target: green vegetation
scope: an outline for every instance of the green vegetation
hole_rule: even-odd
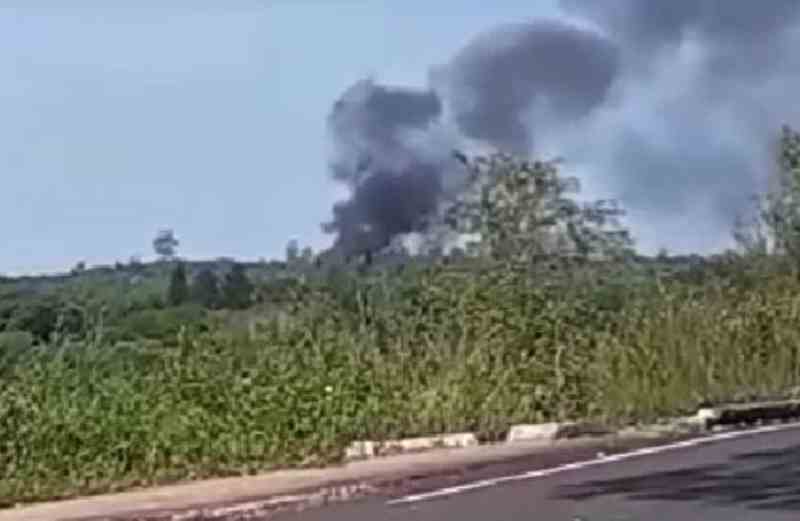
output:
[[[172,306],[179,306],[187,302],[189,297],[189,288],[185,265],[180,261],[175,267],[172,272],[168,289],[167,299],[169,304]]]
[[[621,424],[689,411],[702,402],[782,395],[800,384],[800,288],[790,226],[769,224],[797,218],[788,193],[764,199],[765,211],[737,231],[744,252],[707,257],[636,256],[626,232],[615,221],[620,209],[602,203],[579,205],[567,197],[572,182],[559,178],[555,162],[528,162],[499,155],[464,163],[473,175],[471,188],[444,218],[456,229],[480,233],[480,240],[463,255],[392,258],[376,251],[370,266],[346,266],[290,243],[287,263],[173,262],[174,251],[160,248],[165,260],[147,265],[136,262],[109,268],[85,268],[65,277],[0,279],[0,501],[4,504],[121,489],[137,485],[214,476],[245,474],[283,466],[316,465],[340,459],[345,446],[354,439],[419,435],[444,431],[478,430],[487,440],[501,436],[511,423],[586,418]],[[751,248],[759,232],[765,245],[787,245],[780,248]],[[799,165],[783,162],[782,170],[789,179]],[[162,242],[177,245],[171,233]]]

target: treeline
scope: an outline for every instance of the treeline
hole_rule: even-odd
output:
[[[248,277],[244,266],[236,263],[222,278],[211,268],[202,269],[190,281],[185,262],[178,262],[172,271],[167,292],[167,301],[170,306],[178,306],[193,303],[208,309],[246,309],[252,305],[254,294],[254,286]]]

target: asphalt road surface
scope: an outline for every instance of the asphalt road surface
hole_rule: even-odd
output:
[[[283,521],[533,521],[757,521],[800,520],[800,427],[701,444],[691,445],[615,461],[598,462],[585,466],[577,462],[571,468],[552,471],[529,464],[527,469],[510,469],[503,467],[486,470],[479,476],[461,476],[458,483],[430,481],[424,488],[411,491],[389,491],[358,501],[303,512],[278,515],[275,519]]]

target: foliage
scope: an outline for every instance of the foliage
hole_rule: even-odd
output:
[[[300,257],[300,248],[297,240],[293,239],[288,242],[286,248],[286,252],[285,257],[288,264],[295,264]]]
[[[86,271],[86,265],[85,261],[79,261],[73,268],[71,271],[71,274],[76,275],[78,275]]]
[[[232,267],[228,274],[226,274],[222,288],[223,299],[225,307],[231,309],[245,309],[251,305],[254,288],[252,283],[247,276],[246,269],[242,264],[236,263]]]
[[[795,264],[800,263],[800,134],[788,126],[784,126],[778,143],[777,160],[777,186],[766,195],[754,198],[755,206],[755,215],[749,220],[740,218],[734,231],[734,237],[741,250],[752,255],[764,255],[768,253],[774,253],[787,256]]]
[[[208,309],[217,309],[221,304],[222,297],[218,278],[215,272],[209,268],[205,268],[198,273],[193,282],[191,290],[192,301]]]
[[[170,327],[147,334],[161,342],[86,342],[63,348],[44,346],[28,350],[0,382],[0,437],[8,441],[0,450],[0,497],[5,503],[104,491],[189,478],[246,474],[281,466],[317,464],[338,459],[351,439],[422,435],[444,431],[476,430],[489,439],[499,436],[511,423],[584,418],[620,423],[689,411],[700,401],[771,395],[800,384],[799,289],[797,279],[782,277],[754,289],[666,281],[658,288],[620,287],[620,303],[605,309],[587,292],[544,288],[531,281],[526,270],[499,270],[476,264],[457,267],[440,265],[397,273],[374,273],[367,278],[341,274],[337,288],[304,284],[305,302],[292,316],[267,320],[250,336],[216,329],[179,327],[200,308],[140,312],[129,328],[140,332],[153,326],[142,322],[182,310]]]
[[[48,302],[42,299],[30,300],[26,305],[13,310],[13,314],[8,319],[5,325],[5,329],[11,331],[26,331],[30,333],[37,339],[42,341],[46,341],[54,331],[58,313],[58,305],[53,302]]]
[[[179,306],[161,310],[157,309],[143,309],[130,312],[107,325],[105,336],[108,342],[127,341],[134,341],[145,339],[172,342],[181,330],[198,332],[207,330],[210,324],[206,310],[199,306],[190,304]]]
[[[2,378],[5,371],[14,365],[21,358],[26,356],[35,343],[35,339],[33,335],[26,331],[6,331],[0,333],[0,378]]]
[[[479,237],[479,250],[483,255],[496,260],[503,259],[526,264],[551,256],[587,258],[594,256],[615,257],[624,252],[632,245],[628,232],[618,228],[618,218],[624,214],[613,201],[602,201],[581,205],[567,196],[579,190],[578,179],[558,176],[557,161],[529,161],[499,153],[471,160],[459,155],[469,172],[469,186],[464,195],[448,211],[447,222],[458,231]]]
[[[163,259],[168,260],[173,258],[176,254],[176,250],[180,243],[174,234],[173,230],[167,229],[159,232],[153,242],[153,247],[156,254]]]
[[[179,306],[187,302],[189,298],[189,292],[188,277],[186,271],[185,263],[180,262],[175,265],[172,273],[168,289],[167,298],[168,303],[173,306]]]
[[[34,344],[35,339],[32,334],[26,331],[7,331],[0,333],[0,352],[15,351],[20,351],[30,349]]]

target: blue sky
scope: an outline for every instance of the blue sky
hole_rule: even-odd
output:
[[[4,243],[0,273],[13,274],[66,270],[79,261],[100,264],[152,255],[150,242],[160,228],[173,228],[181,241],[180,254],[193,259],[226,256],[251,259],[281,256],[290,237],[319,248],[331,242],[319,229],[342,190],[329,181],[326,166],[329,148],[324,121],[333,101],[353,82],[368,75],[392,84],[424,85],[429,65],[444,62],[473,36],[497,23],[555,14],[554,1],[508,1],[499,6],[482,1],[435,2],[414,0],[394,1],[285,0],[269,2],[163,2],[161,7],[146,7],[144,2],[115,2],[115,6],[58,8],[30,1],[27,8],[0,9],[0,176],[0,227]],[[228,3],[236,8],[207,7]]]

